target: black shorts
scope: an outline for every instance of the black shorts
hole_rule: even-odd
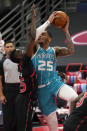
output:
[[[32,131],[32,100],[29,92],[27,95],[26,93],[22,94],[22,93],[18,95],[16,101],[16,109],[17,123],[17,131],[24,131],[26,128],[26,131]]]
[[[74,116],[76,117],[72,116],[70,116],[65,120],[64,125],[64,130],[62,131],[83,131],[85,128],[85,131],[87,130],[87,119],[84,119],[84,116],[82,120],[82,116],[81,118]]]

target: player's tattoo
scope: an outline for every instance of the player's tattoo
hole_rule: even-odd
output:
[[[73,44],[69,33],[64,34],[66,35],[67,43],[67,47],[56,47],[54,48],[56,53],[57,58],[59,56],[65,56],[74,54],[75,50],[74,48],[74,44]]]
[[[72,53],[75,51],[74,46],[74,44],[73,44],[69,33],[66,33],[67,44],[68,50],[71,54]]]

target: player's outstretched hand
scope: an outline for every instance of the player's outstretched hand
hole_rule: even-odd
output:
[[[35,17],[36,16],[35,5],[34,3],[31,8],[32,13]]]

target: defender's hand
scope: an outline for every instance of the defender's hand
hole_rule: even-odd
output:
[[[32,13],[35,17],[36,16],[35,5],[34,3],[31,8]]]

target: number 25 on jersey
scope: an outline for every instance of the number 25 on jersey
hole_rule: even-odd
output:
[[[53,62],[51,61],[39,61],[38,70],[45,71],[45,70],[49,71],[53,71]]]

